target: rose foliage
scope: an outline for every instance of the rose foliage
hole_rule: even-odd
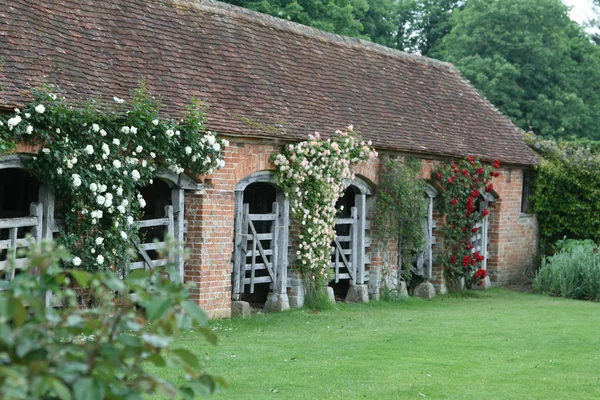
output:
[[[447,219],[442,230],[443,246],[441,260],[448,281],[458,286],[458,282],[464,278],[465,288],[471,288],[473,284],[481,284],[487,274],[480,266],[485,257],[473,249],[472,236],[478,232],[476,225],[488,215],[488,210],[479,206],[483,194],[493,191],[492,177],[500,176],[497,170],[500,164],[497,160],[490,166],[484,164],[472,156],[457,162],[446,164],[432,174],[441,189],[438,207],[440,213]]]
[[[146,203],[138,189],[151,183],[158,172],[166,170],[179,175],[186,170],[193,174],[205,174],[224,166],[222,148],[229,144],[204,128],[205,116],[201,103],[192,102],[184,119],[179,121],[160,116],[158,103],[149,96],[142,85],[134,94],[130,104],[116,97],[111,105],[92,103],[82,106],[70,103],[48,90],[34,92],[34,101],[10,115],[0,118],[0,138],[15,143],[31,143],[41,146],[41,153],[28,162],[28,168],[44,182],[54,188],[58,200],[56,213],[65,220],[58,240],[76,255],[72,261],[75,266],[82,265],[91,270],[127,265],[131,258],[132,241],[137,238],[138,232],[134,221],[139,218]]]
[[[207,374],[196,354],[173,346],[173,335],[191,330],[215,345],[216,338],[207,324],[206,316],[196,303],[190,300],[188,288],[172,276],[178,272],[170,266],[148,270],[137,269],[123,279],[111,271],[90,272],[79,269],[63,269],[64,262],[71,259],[71,255],[62,247],[56,248],[52,242],[45,242],[38,246],[34,242],[29,249],[28,264],[13,280],[0,280],[0,398],[7,400],[28,399],[59,399],[63,400],[112,399],[142,400],[142,396],[161,392],[169,397],[190,399],[213,392],[218,385],[224,385],[221,379]],[[168,367],[181,373],[178,386],[149,372],[148,366]],[[86,308],[81,305],[82,297],[93,299]],[[50,302],[46,303],[46,294],[50,291],[52,295]]]
[[[291,205],[291,214],[298,226],[298,242],[296,268],[301,274],[306,284],[313,287],[318,291],[325,288],[329,280],[329,274],[331,243],[335,239],[336,203],[345,189],[344,180],[353,178],[353,167],[360,162],[378,157],[370,142],[363,142],[350,125],[346,131],[337,130],[333,138],[324,139],[316,131],[314,135],[309,135],[309,140],[286,146],[282,152],[274,155],[273,159],[276,166],[276,180],[290,201]]]

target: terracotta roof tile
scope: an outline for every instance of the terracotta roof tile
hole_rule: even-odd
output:
[[[300,139],[315,130],[327,133],[351,123],[379,148],[429,154],[455,156],[474,154],[489,159],[498,158],[505,163],[527,165],[537,163],[537,155],[526,146],[518,129],[472,88],[452,65],[386,48],[367,42],[331,34],[218,2],[182,0],[4,0],[0,5],[0,58],[5,61],[0,73],[0,107],[13,108],[30,99],[31,88],[45,83],[57,83],[69,96],[111,99],[114,95],[125,98],[143,77],[151,92],[160,95],[168,112],[178,114],[193,96],[210,104],[209,128],[225,133]]]

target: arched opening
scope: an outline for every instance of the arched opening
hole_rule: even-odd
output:
[[[268,295],[272,288],[268,269],[264,266],[265,261],[273,263],[273,236],[271,233],[275,228],[275,220],[254,220],[252,223],[257,234],[266,236],[258,237],[260,244],[266,253],[264,257],[260,254],[260,250],[254,248],[254,244],[249,241],[247,245],[246,265],[250,265],[251,269],[246,272],[246,276],[259,283],[254,283],[253,288],[246,286],[242,295],[242,301],[246,301],[252,305],[257,307],[261,307],[266,303]],[[244,205],[248,205],[249,214],[266,216],[273,213],[273,206],[276,201],[277,188],[272,184],[267,182],[256,182],[248,185],[243,193],[243,201]],[[263,265],[257,266],[257,256],[261,259]],[[252,265],[256,266],[252,275]]]
[[[338,200],[336,206],[338,210],[336,228],[336,238],[332,244],[331,267],[333,271],[333,278],[329,284],[333,289],[336,300],[343,300],[347,298],[350,288],[354,285],[364,285],[368,280],[367,266],[370,262],[368,251],[370,244],[370,238],[366,235],[371,226],[367,217],[370,204],[370,198],[372,191],[369,184],[357,177],[351,181],[346,182],[346,188],[343,194]]]
[[[170,185],[162,179],[154,179],[152,183],[139,189],[140,193],[146,202],[146,206],[142,210],[143,213],[141,221],[157,221],[157,224],[141,224],[139,231],[139,241],[146,249],[146,253],[151,260],[156,260],[160,257],[156,248],[149,248],[154,246],[149,246],[156,241],[160,243],[165,241],[169,232],[170,227],[168,223],[169,215],[168,207],[172,205],[172,198]],[[141,253],[135,262],[144,263]],[[163,222],[159,222],[162,218]]]
[[[39,202],[39,197],[40,183],[37,178],[24,169],[11,168],[0,169],[0,218],[11,218],[24,217],[29,215],[31,202]]]
[[[268,171],[264,171],[249,175],[236,185],[235,198],[236,215],[235,222],[235,238],[232,281],[232,299],[245,301],[256,307],[267,307],[269,302],[270,294],[287,297],[287,243],[289,220],[288,204],[282,191],[275,184],[272,172]]]

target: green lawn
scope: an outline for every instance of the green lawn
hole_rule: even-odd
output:
[[[403,303],[372,303],[364,305],[338,304],[335,310],[316,314],[304,310],[257,316],[250,319],[217,320],[212,324],[221,341],[217,347],[206,345],[198,334],[188,333],[178,339],[178,344],[206,357],[209,371],[225,378],[230,386],[214,397],[218,399],[568,399],[600,398],[600,304],[540,296],[495,289],[466,298],[444,296],[428,301],[413,298]],[[170,378],[176,371],[160,371],[161,376]]]

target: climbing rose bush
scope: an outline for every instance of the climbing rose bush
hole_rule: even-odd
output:
[[[346,130],[337,130],[333,138],[323,139],[318,132],[308,136],[310,140],[286,146],[282,152],[274,155],[273,159],[276,167],[276,180],[290,201],[291,207],[291,214],[298,226],[298,243],[296,267],[303,277],[306,283],[318,290],[325,288],[329,280],[330,250],[331,243],[335,239],[336,203],[344,191],[344,180],[354,178],[353,167],[360,162],[375,158],[377,154],[369,142],[363,141],[357,133],[353,132],[353,127],[349,126]]]
[[[132,241],[137,240],[138,230],[134,222],[139,219],[146,202],[138,189],[151,183],[158,172],[167,171],[177,174],[187,171],[193,174],[210,174],[213,170],[224,167],[222,151],[228,144],[226,140],[219,140],[214,133],[206,130],[204,109],[200,103],[192,102],[184,119],[178,121],[161,115],[158,104],[148,95],[143,85],[134,93],[131,103],[115,96],[109,105],[91,102],[83,106],[69,102],[49,89],[34,92],[34,100],[22,110],[15,109],[13,114],[0,118],[0,138],[15,143],[29,143],[41,146],[41,152],[28,163],[28,168],[56,190],[57,214],[64,218],[64,225],[59,234],[59,241],[70,249],[74,256],[72,264],[94,270],[126,265],[132,257]]]
[[[488,215],[489,211],[478,206],[479,202],[483,199],[483,195],[493,191],[492,178],[499,176],[498,170],[500,163],[497,159],[491,166],[484,164],[473,156],[469,156],[465,159],[445,165],[433,173],[433,177],[441,188],[438,206],[440,213],[446,217],[446,221],[442,230],[443,242],[443,248],[441,259],[448,282],[459,288],[459,280],[464,279],[466,289],[471,287],[475,284],[481,285],[488,273],[480,267],[485,257],[477,251],[473,252],[472,236],[478,232],[477,225]]]

